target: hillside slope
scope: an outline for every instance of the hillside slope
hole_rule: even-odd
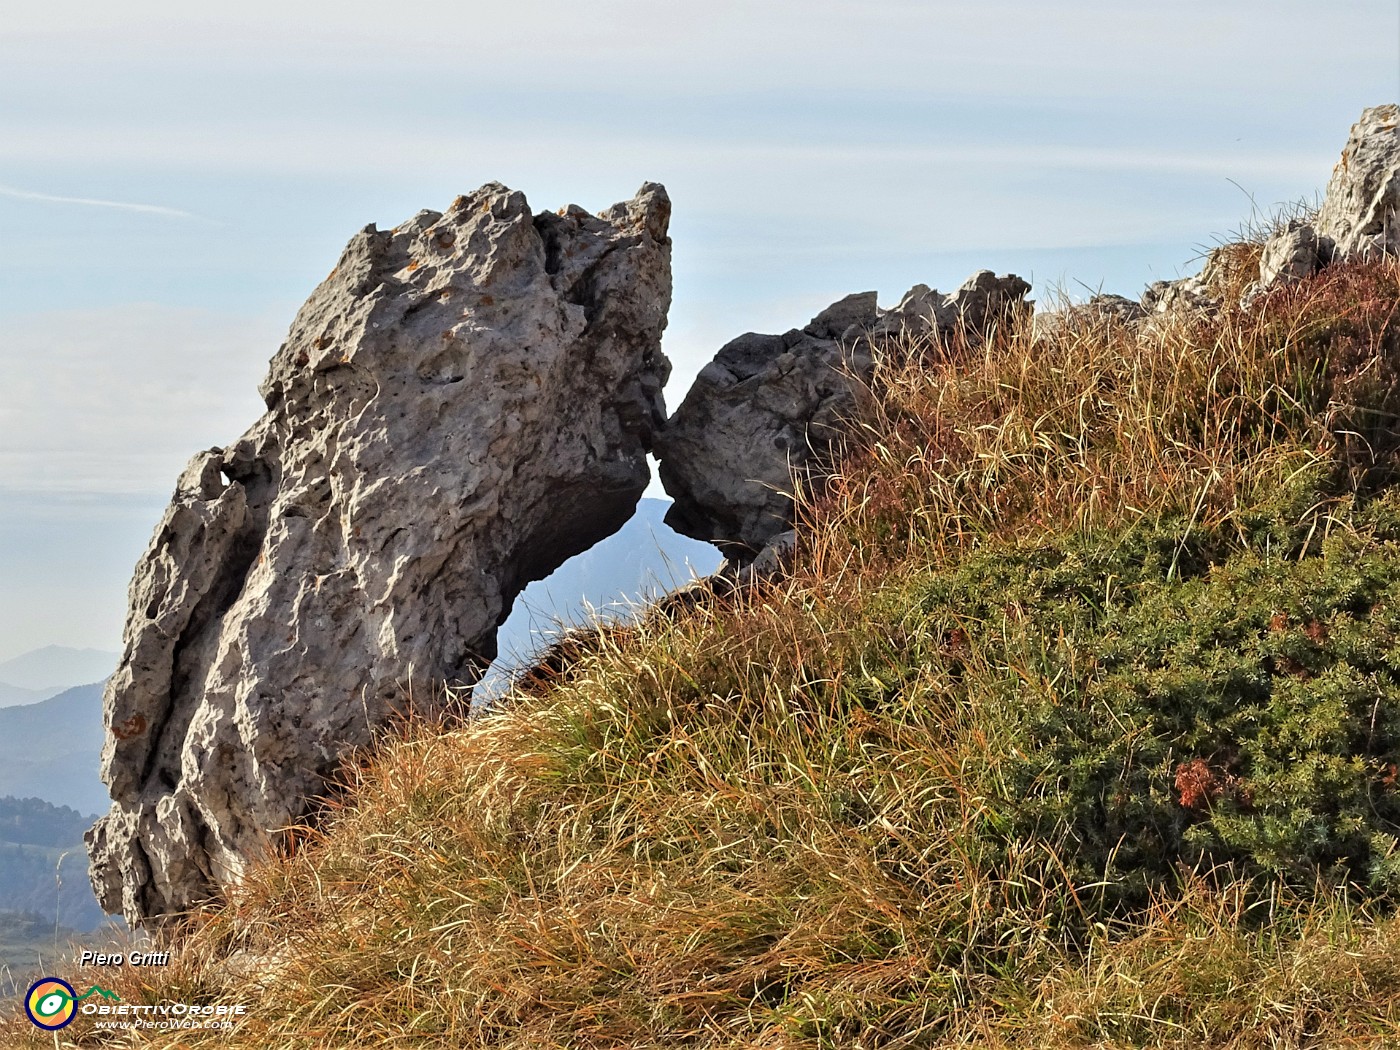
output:
[[[1092,309],[998,334],[985,346],[910,345],[878,363],[875,404],[839,476],[810,499],[795,572],[765,586],[668,603],[640,622],[586,636],[497,713],[451,731],[416,725],[348,773],[348,799],[289,853],[260,866],[231,898],[172,934],[179,955],[167,970],[112,973],[124,1001],[246,1003],[250,1012],[234,1032],[142,1033],[153,1046],[764,1047],[1389,1047],[1400,1026],[1400,518],[1400,268],[1393,262],[1338,265],[1236,307],[1259,246],[1245,244],[1218,274],[1220,310],[1166,312],[1136,326]],[[46,1046],[17,1023],[2,1034]]]
[[[56,964],[82,933],[90,934],[106,920],[89,885],[83,835],[92,820],[73,810],[55,806],[36,798],[0,797],[0,996],[7,997],[26,987],[33,977]],[[106,941],[105,933],[95,939]]]
[[[66,807],[55,806],[36,798],[0,797],[0,913],[19,913],[34,916],[48,924],[50,934],[55,924],[88,933],[105,920],[89,885],[83,837],[92,819]]]
[[[107,792],[100,778],[99,765],[103,734],[102,713],[102,683],[74,687],[37,703],[0,708],[0,796],[35,797],[88,814],[100,813],[108,804]]]

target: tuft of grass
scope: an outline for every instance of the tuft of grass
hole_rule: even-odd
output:
[[[1400,490],[1395,489],[1398,268],[1384,262],[1340,267],[1211,316],[1165,316],[1137,329],[1083,312],[1048,334],[1014,328],[977,344],[906,344],[883,357],[841,473],[805,501],[800,569],[757,588],[695,592],[631,623],[571,637],[499,710],[464,725],[412,724],[347,772],[347,791],[326,820],[173,935],[177,956],[167,970],[123,972],[115,989],[129,1002],[245,1003],[250,1011],[233,1033],[138,1032],[130,1046],[736,1048],[1390,1047],[1400,1042],[1397,753],[1400,749]],[[49,1045],[16,1022],[0,1033],[18,1045]],[[102,1042],[82,1021],[66,1032],[75,1046]]]

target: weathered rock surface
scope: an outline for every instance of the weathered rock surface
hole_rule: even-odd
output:
[[[1400,106],[1390,104],[1367,108],[1351,130],[1340,159],[1334,169],[1314,225],[1318,238],[1329,246],[1335,257],[1345,258],[1400,251]]]
[[[1321,245],[1313,227],[1300,222],[1291,224],[1265,242],[1260,260],[1260,286],[1268,288],[1282,281],[1294,280],[1310,276],[1321,266]]]
[[[871,292],[849,296],[828,308],[804,328],[781,335],[744,334],[724,346],[698,376],[677,413],[658,436],[656,448],[662,482],[674,501],[665,522],[681,534],[715,543],[728,558],[751,559],[770,538],[791,527],[794,479],[816,464],[843,433],[842,421],[855,411],[861,376],[869,374],[871,357],[855,347],[854,335],[877,321],[876,294]],[[847,331],[853,334],[850,342],[841,341]]]
[[[946,337],[955,331],[973,341],[984,338],[997,326],[1018,323],[1031,313],[1025,297],[1030,291],[1030,285],[1017,275],[996,276],[991,270],[980,270],[975,273],[956,290],[947,296],[939,323],[939,337]]]
[[[895,307],[880,312],[876,321],[865,334],[872,340],[901,336],[926,337],[930,335],[945,340],[957,333],[970,340],[982,339],[995,325],[1015,323],[1026,308],[1025,298],[1031,287],[1017,275],[998,276],[989,270],[979,270],[953,292],[945,294],[920,283],[909,290]]]
[[[493,183],[455,201],[444,215],[426,210],[391,232],[369,227],[352,239],[334,271],[302,307],[261,388],[268,411],[240,440],[193,458],[134,576],[121,665],[106,689],[103,770],[115,803],[88,835],[94,887],[105,907],[136,923],[188,908],[230,880],[283,829],[302,821],[343,758],[410,703],[432,706],[444,680],[470,684],[495,651],[495,633],[520,589],[620,527],[630,516],[650,477],[644,457],[665,417],[661,389],[670,368],[659,347],[670,299],[669,201],[662,186],[646,184],[634,199],[595,216],[575,207],[533,216],[522,194]]]
[[[1246,245],[1234,241],[1219,245],[1208,252],[1200,273],[1172,281],[1155,281],[1143,293],[1140,304],[1149,316],[1144,319],[1151,324],[1154,315],[1173,315],[1183,313],[1208,313],[1217,310],[1227,298],[1252,281],[1257,263],[1257,255]]]
[[[656,441],[661,480],[675,502],[665,521],[678,533],[715,543],[728,558],[741,565],[755,558],[771,540],[793,528],[795,484],[817,481],[827,470],[868,382],[873,362],[871,349],[907,338],[947,340],[958,334],[972,340],[1027,311],[1028,284],[1020,278],[979,271],[953,293],[945,294],[918,284],[892,310],[879,311],[874,291],[848,296],[824,310],[805,327],[782,335],[745,334],[728,343],[704,369]]]
[[[1139,304],[1147,314],[1166,314],[1181,311],[1198,311],[1213,309],[1218,303],[1208,292],[1204,280],[1198,275],[1171,281],[1160,280],[1152,282],[1145,290]]]

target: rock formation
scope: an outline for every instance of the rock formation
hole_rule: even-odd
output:
[[[1253,281],[1257,265],[1256,256],[1247,246],[1238,242],[1229,242],[1218,246],[1207,253],[1202,269],[1195,275],[1172,281],[1155,281],[1146,288],[1139,302],[1146,315],[1138,320],[1152,323],[1155,315],[1217,311],[1225,300]]]
[[[1310,276],[1332,262],[1383,254],[1400,254],[1400,107],[1394,104],[1367,108],[1353,128],[1328,184],[1322,205],[1310,222],[1291,220],[1265,242],[1259,257],[1257,279],[1245,289],[1242,300],[1246,304],[1278,284]],[[1221,288],[1239,287],[1231,270],[1244,255],[1239,244],[1225,244],[1211,251],[1200,274],[1173,281],[1156,281],[1147,288],[1140,303],[1150,315],[1196,310],[1215,311],[1222,303]]]
[[[93,882],[103,906],[137,924],[186,909],[238,874],[281,830],[302,821],[346,755],[367,743],[394,713],[437,703],[443,681],[470,684],[495,652],[495,633],[521,589],[624,524],[649,481],[645,455],[665,417],[661,389],[670,368],[659,347],[670,299],[669,200],[658,184],[596,216],[576,207],[533,216],[523,195],[493,183],[455,201],[444,214],[425,211],[390,232],[368,227],[352,239],[335,269],[302,307],[261,388],[268,411],[241,439],[192,459],[133,577],[121,665],[106,687],[103,771],[115,805],[89,834]]]
[[[1268,288],[1280,282],[1311,276],[1319,267],[1323,249],[1313,227],[1301,222],[1293,222],[1266,242],[1261,253],[1259,287]]]
[[[715,543],[731,560],[731,582],[779,572],[795,551],[793,489],[825,478],[871,381],[876,356],[936,345],[949,354],[1029,312],[1024,280],[981,271],[950,295],[918,284],[891,310],[879,310],[873,291],[847,296],[786,335],[744,334],[721,349],[668,421],[660,394],[670,368],[659,347],[670,298],[669,199],[656,184],[596,217],[576,207],[532,216],[522,195],[494,183],[387,232],[365,228],[299,313],[261,388],[268,411],[238,442],[198,454],[186,468],[132,583],[123,658],[106,691],[103,769],[115,805],[88,835],[94,885],[104,906],[138,925],[190,907],[233,878],[284,829],[303,820],[344,759],[397,713],[442,704],[441,683],[472,684],[495,653],[495,633],[522,588],[617,529],[629,518],[648,480],[646,453],[654,447],[673,506],[666,520],[681,533]],[[1104,295],[1077,309],[1104,323],[1146,326],[1180,310],[1213,309],[1259,273],[1250,297],[1338,260],[1400,250],[1400,106],[1368,108],[1353,129],[1317,216],[1285,227],[1258,252],[1243,244],[1216,248],[1198,276],[1150,286],[1140,304]],[[1043,332],[1075,317],[1045,317]]]
[[[891,310],[878,310],[875,292],[853,294],[828,307],[803,328],[780,335],[744,334],[724,346],[704,369],[656,441],[661,480],[675,502],[665,521],[679,533],[715,543],[731,561],[746,563],[793,526],[795,483],[815,481],[828,467],[871,374],[873,347],[914,337],[946,341],[956,334],[975,340],[1024,309],[1029,285],[1018,277],[979,271],[953,293],[943,294],[924,285],[917,285]]]
[[[1259,279],[1254,295],[1282,282],[1304,277],[1333,262],[1382,254],[1400,254],[1400,106],[1392,104],[1367,108],[1353,128],[1330,179],[1322,204],[1311,223],[1294,221],[1267,241],[1261,258]]]
[[[1394,254],[1400,250],[1400,106],[1390,104],[1366,109],[1353,128],[1329,182],[1324,199],[1314,224],[1318,238],[1335,257],[1346,258],[1382,252]]]
[[[1139,302],[1113,293],[1098,293],[1082,303],[1064,305],[1052,310],[1036,309],[1033,319],[1033,330],[1036,339],[1042,341],[1060,337],[1076,329],[1118,326],[1134,330],[1149,316],[1149,311]]]
[[[726,344],[700,373],[681,406],[659,437],[656,450],[662,482],[674,501],[665,521],[679,533],[716,544],[727,557],[742,560],[753,557],[771,537],[791,527],[794,478],[823,456],[842,431],[842,420],[853,412],[862,376],[867,375],[872,359],[841,340],[848,330],[858,333],[877,320],[876,294],[871,292],[848,296],[821,312],[807,327],[780,335],[745,334]]]

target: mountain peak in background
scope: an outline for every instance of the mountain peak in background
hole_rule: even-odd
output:
[[[113,672],[120,654],[104,650],[49,645],[25,653],[0,664],[0,706],[37,702],[71,687],[102,681]]]

